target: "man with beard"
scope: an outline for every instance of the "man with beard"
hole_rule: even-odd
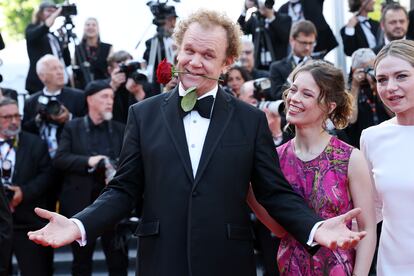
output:
[[[384,7],[382,13],[381,20],[380,24],[384,34],[384,38],[383,41],[373,48],[374,53],[376,54],[386,45],[391,41],[401,39],[405,39],[407,33],[408,27],[408,13],[404,7],[397,3],[393,3]]]
[[[54,166],[65,172],[64,179],[60,200],[61,204],[61,213],[67,216],[72,216],[89,205],[96,199],[113,175],[120,151],[123,139],[124,125],[112,120],[112,115],[114,92],[107,80],[97,80],[89,83],[84,90],[88,108],[88,115],[70,121],[65,125],[54,161]],[[122,237],[115,236],[115,227],[102,234],[101,239],[110,275],[127,275],[128,256],[125,242]],[[72,265],[72,275],[92,275],[92,257],[95,245],[95,240],[88,240],[88,245],[82,248],[76,243],[72,243],[72,252],[74,257]]]
[[[12,250],[16,257],[21,275],[52,275],[53,249],[47,248],[33,244],[27,237],[26,232],[31,229],[35,229],[44,225],[44,221],[38,218],[33,211],[34,207],[40,205],[45,206],[46,202],[46,192],[49,187],[50,160],[45,143],[37,136],[21,131],[21,118],[16,101],[5,97],[0,102],[0,159],[2,171],[1,180],[9,200],[8,204],[13,216],[13,229]],[[10,254],[7,259],[10,260]],[[7,246],[5,249],[7,253]]]

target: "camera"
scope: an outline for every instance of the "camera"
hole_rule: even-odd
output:
[[[148,81],[146,74],[141,70],[141,66],[140,62],[134,61],[133,61],[126,64],[120,64],[120,73],[125,73],[125,74],[127,78],[131,78],[137,83],[141,84]]]
[[[56,116],[58,115],[63,111],[62,104],[56,97],[48,97],[40,95],[38,99],[38,112],[42,118],[42,119],[46,119],[51,117],[49,116]]]
[[[103,183],[108,184],[110,180],[111,181],[114,176],[116,172],[117,165],[117,161],[106,157],[100,160],[96,166],[94,172],[95,179],[100,183]]]
[[[167,5],[168,0],[164,2],[160,2],[159,0],[155,1],[151,1],[147,2],[147,6],[149,6],[150,10],[154,17],[153,21],[153,25],[154,24],[159,27],[165,24],[166,19],[170,16],[176,16],[175,7],[173,6]],[[175,2],[179,2],[179,0],[174,0]]]
[[[10,160],[6,159],[5,158],[2,162],[1,169],[1,180],[5,195],[8,201],[11,201],[13,198],[15,192],[9,187],[12,185],[10,181],[11,177],[12,166],[12,162]]]
[[[364,73],[372,78],[372,80],[376,81],[375,80],[375,73],[373,68],[369,66],[369,67],[364,68]]]
[[[262,101],[258,102],[257,107],[258,109],[263,110],[267,109],[268,110],[272,113],[274,114],[278,114],[279,116],[283,115],[284,107],[285,107],[284,102],[283,100],[278,100],[276,101]]]
[[[271,84],[270,79],[268,78],[260,78],[253,81],[254,90],[253,95],[259,102],[265,98],[266,98],[266,93],[269,88],[270,90]]]
[[[63,5],[57,6],[62,8],[60,15],[64,17],[69,17],[75,15],[77,15],[77,8],[75,4],[67,4]]]

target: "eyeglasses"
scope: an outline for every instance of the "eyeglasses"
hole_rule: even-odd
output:
[[[248,55],[252,54],[253,51],[251,50],[244,50],[246,51],[242,51],[242,54]]]
[[[22,116],[19,114],[10,114],[12,115],[8,115],[0,116],[0,120],[1,119],[8,121],[12,121],[13,119],[17,120],[21,120]]]
[[[314,47],[316,46],[316,42],[315,41],[311,42],[304,41],[298,40],[296,39],[295,41],[304,46],[309,46]]]

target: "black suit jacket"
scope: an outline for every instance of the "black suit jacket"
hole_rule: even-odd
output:
[[[25,89],[31,94],[42,89],[44,86],[38,77],[36,70],[36,64],[39,59],[43,56],[47,54],[53,54],[49,41],[48,37],[49,29],[45,24],[29,24],[25,31],[25,35],[28,55],[30,63],[29,68],[28,74],[26,80],[26,84]],[[61,45],[62,56],[64,60],[66,65],[70,65],[71,61],[69,49]]]
[[[355,26],[355,32],[353,36],[349,36],[345,34],[345,30],[346,26],[342,27],[340,31],[343,43],[344,51],[346,55],[351,56],[353,52],[361,48],[369,48],[369,45],[367,39],[363,30],[361,26],[361,22],[358,22]],[[378,39],[379,22],[375,21],[371,19],[368,19],[368,20],[370,24],[373,35]]]
[[[337,41],[323,14],[323,8],[324,0],[300,0],[302,6],[303,14],[306,20],[308,20],[314,23],[318,33],[317,40],[317,44],[315,47],[314,52],[322,52],[326,51],[325,55],[326,54],[333,49],[338,45]],[[284,14],[288,14],[289,1],[280,7],[279,12]]]
[[[383,40],[380,44],[379,42],[376,47],[372,48],[373,52],[376,54],[378,54],[385,45],[385,43]]]
[[[84,94],[81,90],[65,87],[61,91],[61,92],[56,98],[65,106],[74,117],[79,117],[83,116],[86,112],[86,102]],[[32,133],[39,135],[39,129],[35,121],[35,118],[39,111],[38,106],[38,100],[39,96],[43,95],[43,91],[39,91],[32,95],[26,100],[24,108],[24,116],[22,124],[24,129]]]
[[[16,162],[12,179],[12,183],[19,186],[22,190],[23,196],[23,201],[17,206],[13,215],[13,225],[14,229],[33,230],[46,225],[34,212],[34,207],[40,207],[44,208],[46,203],[46,193],[52,183],[50,180],[51,164],[46,144],[37,136],[31,134],[26,132],[20,132],[18,146],[16,152]]]
[[[273,46],[274,56],[274,60],[279,60],[287,56],[288,52],[287,52],[289,41],[289,34],[292,22],[290,17],[286,15],[275,12],[275,19],[270,23],[268,28],[264,31],[269,35],[271,42]],[[238,20],[238,24],[239,23],[244,33],[253,35],[253,40],[256,48],[256,39],[258,39],[258,30],[260,30],[260,20],[255,16],[250,17],[248,21],[245,21],[245,16],[241,15]],[[255,64],[257,68],[268,70],[268,65],[261,64],[260,55],[260,51],[264,46],[261,44],[257,44],[259,48],[255,50]]]
[[[89,148],[90,138],[89,139],[90,128],[89,124],[85,123],[85,117],[80,117],[66,123],[62,133],[57,152],[53,162],[55,167],[64,172],[64,181],[60,198],[61,206],[61,213],[66,216],[72,216],[83,209],[94,201],[104,187],[104,183],[99,183],[91,173],[88,173],[88,159],[91,155]],[[124,125],[115,121],[110,121],[110,126],[109,130],[113,152],[116,156],[110,158],[118,158],[122,145],[124,129]],[[101,139],[109,139],[106,136]]]
[[[289,54],[289,56],[279,61],[273,62],[270,67],[270,74],[271,86],[270,95],[272,100],[278,100],[282,99],[282,94],[287,81],[288,76],[292,72],[296,65],[293,56]]]
[[[259,202],[291,233],[304,245],[311,229],[319,219],[304,203],[303,199],[294,192],[283,176],[264,112],[232,97],[219,88],[196,176],[193,175],[183,122],[180,116],[178,91],[161,94],[134,105],[130,109],[123,147],[120,159],[121,163],[116,176],[101,196],[90,206],[75,216],[84,224],[88,240],[98,236],[106,228],[112,225],[131,210],[136,200],[143,203],[142,217],[136,232],[139,237],[138,266],[137,275],[144,276],[228,275],[249,276],[257,275],[253,252],[252,231],[249,220],[249,210],[245,201],[250,182]]]
[[[2,186],[0,189],[0,249],[1,247],[0,254],[0,275],[8,275],[8,268],[10,260],[10,256],[12,244],[12,215],[11,215],[3,188]]]

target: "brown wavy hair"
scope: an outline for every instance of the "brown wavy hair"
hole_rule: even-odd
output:
[[[178,47],[181,47],[184,35],[187,30],[192,23],[197,23],[206,28],[214,26],[219,26],[223,27],[226,33],[227,38],[227,42],[226,57],[231,58],[237,59],[241,52],[241,38],[243,34],[238,23],[233,22],[225,13],[222,13],[211,10],[201,9],[191,14],[188,18],[187,18],[179,22],[176,27],[174,31],[173,37]]]
[[[342,71],[326,61],[318,60],[311,60],[300,66],[296,67],[289,77],[289,81],[294,82],[300,72],[309,72],[312,76],[319,88],[320,92],[318,99],[319,104],[326,113],[326,119],[330,119],[338,130],[347,127],[352,111],[352,96],[346,89],[344,76]],[[336,104],[336,108],[331,112],[329,112],[329,104],[333,102]],[[286,103],[286,97],[290,89],[286,89],[283,94],[283,97]],[[326,129],[325,121],[322,128]]]

